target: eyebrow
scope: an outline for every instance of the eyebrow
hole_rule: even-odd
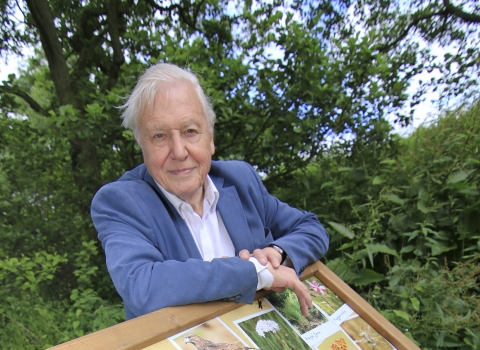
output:
[[[192,125],[199,126],[201,125],[197,123],[198,122],[192,119],[191,119],[185,123],[186,128],[187,127]]]
[[[166,129],[165,124],[159,121],[151,124],[147,126],[147,129],[151,129],[158,130]],[[196,122],[194,119],[189,119],[180,127],[182,128],[189,127],[193,125],[199,127],[200,127],[200,125],[197,120]]]

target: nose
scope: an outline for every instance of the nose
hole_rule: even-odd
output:
[[[181,135],[176,134],[172,134],[169,141],[170,153],[170,158],[174,160],[179,160],[181,161],[186,159],[188,155],[188,151],[186,147],[185,141],[181,136]]]

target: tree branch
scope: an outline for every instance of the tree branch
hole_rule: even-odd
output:
[[[217,154],[221,154],[227,150],[234,145],[239,134],[241,133],[242,129],[241,127],[237,127],[235,133],[231,139],[230,143],[227,145],[225,147],[216,149],[216,152]]]
[[[25,92],[17,88],[11,86],[5,85],[0,85],[0,90],[4,93],[9,93],[17,96],[21,98],[35,111],[39,113],[40,113],[44,112],[43,108],[29,95]]]
[[[163,7],[158,5],[154,0],[147,0],[147,3],[154,8],[162,12],[170,12],[175,9],[181,9],[180,4],[174,4],[167,7]]]
[[[197,6],[195,7],[191,17],[191,19],[189,15],[188,8],[183,7],[179,4],[174,4],[167,7],[163,7],[158,5],[154,0],[146,0],[148,4],[157,10],[164,12],[170,12],[176,9],[178,10],[178,14],[181,20],[190,27],[194,30],[201,32],[196,26],[197,19],[201,6],[203,6],[206,0],[201,0]]]
[[[263,181],[264,184],[267,188],[279,178],[281,178],[290,174],[300,169],[293,167],[286,170],[279,172],[277,172],[271,175],[267,175],[267,176]]]
[[[30,11],[33,23],[40,36],[41,43],[47,59],[52,80],[61,105],[71,105],[83,114],[83,109],[77,96],[70,75],[66,59],[63,54],[61,43],[54,23],[54,19],[49,4],[48,0],[25,0]],[[93,193],[100,182],[101,177],[100,166],[97,156],[97,151],[90,139],[75,135],[70,141],[71,147],[70,156],[76,184],[81,191],[89,191]],[[88,210],[86,206],[84,209]]]
[[[443,3],[445,7],[449,12],[451,14],[461,19],[466,22],[471,23],[480,23],[480,15],[475,14],[466,12],[462,10],[462,9],[455,6],[448,0],[443,0]]]
[[[121,67],[125,61],[121,44],[120,40],[120,36],[118,26],[118,6],[119,8],[118,0],[110,0],[108,6],[108,13],[107,18],[108,32],[110,36],[111,43],[113,51],[113,63],[110,68],[109,73],[109,79],[108,86],[111,87],[116,83],[119,73]]]
[[[102,40],[102,36],[104,33],[103,29],[102,31],[99,31],[99,35],[95,35],[89,42],[88,45],[83,45],[81,49],[77,52],[78,54],[78,59],[75,64],[74,70],[72,74],[73,77],[77,77],[79,74],[83,74],[84,69],[87,65],[89,56],[92,47],[97,47],[97,45],[101,45]]]
[[[52,79],[55,86],[56,93],[59,98],[61,105],[65,105],[70,104],[79,109],[79,104],[71,84],[69,72],[67,64],[63,54],[62,47],[58,38],[51,11],[47,0],[25,0],[29,9],[36,27],[40,35],[40,39],[47,59]]]
[[[101,15],[107,15],[104,9],[96,8],[84,8],[81,15],[79,29],[75,32],[70,41],[72,47],[75,51],[80,52],[82,48],[86,46],[84,41],[89,41],[94,35],[95,31],[100,29],[101,25],[97,18]],[[92,21],[92,18],[96,18],[96,21]]]
[[[401,41],[406,37],[411,29],[419,24],[421,21],[426,20],[432,18],[436,16],[445,16],[448,14],[445,10],[440,12],[436,12],[424,15],[425,16],[420,16],[414,19],[396,39],[392,42],[378,47],[379,52],[387,52],[393,47],[397,46],[399,43]]]
[[[191,15],[193,16],[192,21],[192,28],[195,29],[196,29],[196,25],[199,12],[200,12],[201,8],[206,1],[207,0],[201,0],[198,5],[195,9],[193,14]]]

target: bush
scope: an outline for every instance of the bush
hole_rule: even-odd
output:
[[[73,273],[77,278],[78,288],[72,290],[70,300],[59,299],[55,298],[57,294],[52,291],[56,286],[62,266],[68,262],[67,257],[48,253],[44,251],[38,252],[31,257],[11,258],[7,257],[0,261],[0,282],[3,286],[0,292],[0,339],[2,339],[2,349],[43,349],[98,330],[108,327],[124,320],[123,306],[102,299],[91,287],[96,273],[97,267],[91,265],[92,256],[97,254],[96,242],[83,242],[82,247],[72,260],[77,268]]]
[[[447,260],[440,267],[435,260],[422,266],[417,260],[405,261],[391,268],[387,276],[388,285],[383,288],[376,286],[368,296],[369,302],[377,308],[383,310],[382,314],[399,328],[418,342],[424,350],[449,348],[464,349],[480,349],[480,307],[478,279],[480,272],[480,254],[475,254],[476,256],[464,262],[455,264],[454,268],[450,269]]]
[[[421,128],[406,139],[388,135],[372,144],[366,144],[362,138],[333,144],[328,155],[308,167],[307,171],[296,174],[291,187],[277,190],[279,197],[293,205],[315,211],[331,234],[331,246],[326,258],[327,266],[385,313],[397,327],[403,330],[424,348],[478,348],[478,288],[475,283],[479,271],[478,262],[480,216],[480,195],[478,187],[480,183],[480,102],[469,109],[445,113],[435,124]]]

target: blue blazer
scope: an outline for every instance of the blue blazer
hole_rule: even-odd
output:
[[[124,303],[127,320],[165,307],[216,300],[228,300],[246,303],[253,303],[257,282],[256,269],[252,263],[236,257],[214,259],[210,262],[204,261],[186,224],[177,211],[164,196],[143,164],[125,173],[120,179],[101,188],[92,200],[91,215],[106,254],[106,264],[114,284]],[[268,193],[261,180],[249,164],[238,161],[212,161],[209,174],[219,193],[217,209],[222,218],[237,253],[245,248],[251,252],[255,249],[264,247],[273,242],[284,249],[293,263],[296,272],[299,276],[306,266],[318,260],[328,251],[329,236],[314,214],[292,208]]]

